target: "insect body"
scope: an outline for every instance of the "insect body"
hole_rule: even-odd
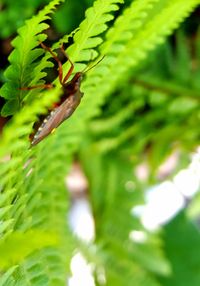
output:
[[[38,129],[34,136],[32,141],[31,144],[33,146],[37,144],[47,136],[51,133],[65,120],[70,117],[80,103],[83,94],[80,90],[80,85],[82,78],[82,73],[81,72],[77,73],[76,73],[72,80],[70,82],[63,84],[63,96],[61,97],[61,101],[59,106],[55,107],[50,113],[43,121],[41,125]]]
[[[75,110],[79,104],[83,95],[83,94],[80,90],[80,86],[83,74],[83,72],[77,72],[74,76],[71,81],[67,82],[73,70],[74,66],[73,64],[65,52],[63,46],[61,46],[61,50],[70,62],[71,66],[66,76],[63,79],[63,74],[62,65],[60,61],[51,49],[42,43],[40,43],[42,47],[46,50],[50,52],[53,57],[58,63],[59,79],[63,89],[63,96],[58,104],[43,121],[42,123],[33,135],[31,142],[31,147],[37,144],[56,129],[62,122],[72,115]],[[48,89],[50,85],[52,87],[51,83],[43,86]],[[27,88],[22,89],[32,89],[38,86]]]
[[[73,64],[65,52],[63,46],[61,46],[61,50],[70,63],[72,65],[67,73],[63,78],[63,73],[62,64],[54,52],[50,48],[46,46],[42,43],[40,43],[43,49],[47,50],[53,57],[57,61],[58,65],[59,77],[60,84],[62,85],[63,91],[63,95],[57,107],[54,108],[50,113],[43,121],[41,125],[37,128],[35,133],[31,137],[31,147],[37,144],[56,129],[63,121],[70,117],[75,110],[79,104],[83,95],[84,94],[80,91],[80,87],[81,81],[83,76],[86,71],[78,72],[75,74],[71,81],[67,82],[74,68]],[[54,86],[51,84],[47,84],[43,85],[21,88],[21,89],[28,90],[39,87],[50,88]],[[99,61],[87,70],[88,71],[99,63],[104,57],[102,57]]]

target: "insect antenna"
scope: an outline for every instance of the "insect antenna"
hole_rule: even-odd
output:
[[[98,61],[91,66],[89,68],[87,65],[85,69],[83,69],[82,74],[84,74],[88,72],[88,71],[92,69],[100,63],[105,57],[105,55],[103,55]]]

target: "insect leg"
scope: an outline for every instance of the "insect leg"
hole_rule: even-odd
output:
[[[67,81],[72,73],[73,69],[74,69],[74,65],[73,62],[72,62],[67,54],[64,49],[63,44],[62,44],[60,48],[62,52],[69,61],[71,65],[70,69],[69,70],[63,80],[62,83],[63,84]]]
[[[60,83],[62,84],[63,72],[62,65],[61,61],[60,61],[55,53],[48,47],[41,42],[40,41],[40,46],[41,44],[42,48],[46,50],[51,54],[58,64],[59,78]]]

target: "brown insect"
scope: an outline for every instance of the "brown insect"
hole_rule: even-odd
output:
[[[68,83],[67,81],[72,73],[74,68],[74,65],[65,52],[63,46],[61,46],[61,50],[66,57],[69,61],[71,65],[70,69],[67,73],[63,79],[63,73],[62,64],[54,52],[50,48],[46,46],[42,43],[40,43],[45,50],[49,51],[58,64],[59,78],[60,83],[63,89],[63,95],[60,100],[56,107],[46,116],[40,126],[36,130],[32,136],[31,141],[31,146],[34,146],[44,139],[45,137],[54,132],[55,129],[64,121],[71,116],[80,103],[82,98],[83,94],[80,90],[80,86],[84,73],[87,71],[85,70],[81,72],[77,72],[72,79]],[[47,85],[31,86],[33,87],[21,88],[27,90],[39,87],[50,88],[54,86],[51,84],[45,84]],[[88,71],[99,63],[103,58],[103,56],[99,61],[87,70]]]

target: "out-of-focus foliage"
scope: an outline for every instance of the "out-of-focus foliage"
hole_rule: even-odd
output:
[[[106,271],[106,275],[107,285],[124,285],[125,280],[127,285],[132,285],[134,279],[138,285],[160,285],[152,274],[168,275],[170,272],[170,267],[164,256],[162,249],[162,244],[158,237],[153,235],[147,234],[146,240],[143,244],[133,242],[130,238],[131,230],[135,230],[145,232],[138,220],[132,216],[130,211],[133,206],[142,203],[142,194],[135,191],[134,187],[131,189],[126,186],[127,182],[131,182],[133,178],[131,161],[127,154],[117,153],[112,153],[108,155],[101,156],[97,156],[95,148],[89,149],[86,144],[81,151],[81,160],[87,175],[90,180],[91,191],[90,198],[93,208],[94,216],[96,224],[96,245],[97,243],[96,260],[100,262],[97,265],[97,273],[99,268],[105,267]],[[98,284],[100,279],[97,274],[96,281]]]
[[[0,93],[5,102],[2,112],[4,116],[12,115],[12,119],[3,129],[0,145],[0,245],[16,250],[3,254],[4,264],[0,271],[0,286],[25,285],[65,285],[69,270],[69,263],[75,249],[79,248],[94,266],[94,274],[96,285],[136,285],[140,286],[185,285],[191,275],[195,275],[193,285],[200,283],[199,276],[192,271],[193,263],[199,264],[198,258],[193,258],[195,251],[186,252],[183,246],[189,241],[190,231],[193,238],[198,234],[187,217],[178,217],[164,229],[164,233],[150,234],[142,226],[138,219],[131,214],[132,207],[143,201],[143,193],[149,182],[140,182],[134,174],[135,167],[144,160],[148,162],[152,180],[156,180],[157,170],[162,161],[177,147],[185,155],[199,144],[199,107],[200,71],[199,66],[200,44],[199,33],[196,27],[192,35],[181,26],[169,40],[165,40],[200,3],[196,0],[139,0],[133,1],[111,0],[81,1],[54,1],[24,1],[24,14],[21,13],[20,22],[36,12],[39,7],[45,7],[18,30],[18,35],[12,42],[14,49],[9,57],[10,64],[4,74],[4,83]],[[72,117],[36,147],[30,149],[29,137],[34,123],[39,115],[44,113],[58,100],[62,93],[58,79],[54,81],[55,87],[49,91],[21,90],[19,88],[43,83],[49,67],[53,66],[49,60],[50,54],[43,51],[39,46],[38,41],[44,41],[48,36],[44,33],[47,27],[50,41],[55,37],[58,41],[52,47],[55,51],[61,42],[68,44],[67,53],[75,65],[75,71],[82,71],[87,65],[92,66],[91,59],[98,60],[98,56],[106,55],[104,59],[93,69],[88,72],[81,85],[84,96],[80,105]],[[66,219],[70,204],[65,188],[64,179],[71,166],[75,156],[83,167],[89,182],[88,192],[96,225],[96,240],[92,245],[85,245],[73,237]],[[12,35],[21,24],[18,22],[22,4],[9,1],[2,4],[2,13],[0,19],[2,23],[1,36],[5,38]],[[145,240],[139,243],[131,239],[131,230],[143,232]],[[25,248],[25,241],[28,232],[34,235]],[[70,64],[67,62],[62,66],[66,75]],[[22,243],[15,244],[15,239],[19,232]],[[181,256],[188,257],[181,268]],[[38,244],[33,239],[40,233]],[[6,16],[10,20],[7,28],[5,24]],[[185,235],[179,244],[182,229]],[[85,19],[83,13],[87,6],[91,6],[85,13]],[[49,24],[52,16],[54,24]],[[195,243],[189,247],[197,247]],[[48,239],[51,232],[52,240]],[[185,273],[181,276],[182,268]]]
[[[114,149],[115,150],[121,146],[128,147],[134,158],[135,163],[140,163],[146,149],[145,155],[151,166],[151,170],[155,173],[156,169],[169,154],[176,148],[181,148],[191,150],[198,145],[200,135],[197,128],[199,115],[199,66],[199,45],[200,39],[198,33],[196,40],[192,43],[193,51],[190,44],[186,42],[186,37],[181,30],[174,35],[175,46],[172,46],[169,41],[150,54],[148,59],[138,71],[131,70],[127,76],[126,80],[120,81],[114,96],[112,95],[107,99],[103,118],[96,119],[91,123],[90,128],[96,142],[94,143],[101,152],[107,152]]]
[[[2,38],[6,38],[7,37],[12,36],[13,33],[16,33],[16,29],[23,25],[24,24],[24,20],[30,17],[36,12],[40,5],[44,5],[45,2],[48,3],[48,1],[39,0],[33,1],[21,0],[23,1],[3,0],[2,0],[0,5],[0,20],[1,30],[0,34]]]
[[[0,4],[0,27],[1,25],[0,36],[2,38],[6,38],[11,36],[16,33],[17,29],[24,24],[25,20],[33,15],[46,4],[50,1],[46,0],[24,0],[20,1],[6,0],[2,0]],[[86,8],[93,4],[93,0],[78,0],[74,1],[66,1],[59,10],[53,18],[53,24],[57,32],[60,33],[65,34],[71,30],[77,27],[77,26],[84,17],[84,12]]]
[[[174,220],[164,227],[163,235],[163,239],[165,243],[164,248],[166,254],[171,263],[172,270],[172,274],[168,277],[160,279],[162,285],[171,286],[179,285],[184,286],[188,285],[190,283],[195,286],[199,285],[200,275],[198,269],[200,262],[200,240],[199,227],[188,220],[188,219],[184,213],[180,213]]]

